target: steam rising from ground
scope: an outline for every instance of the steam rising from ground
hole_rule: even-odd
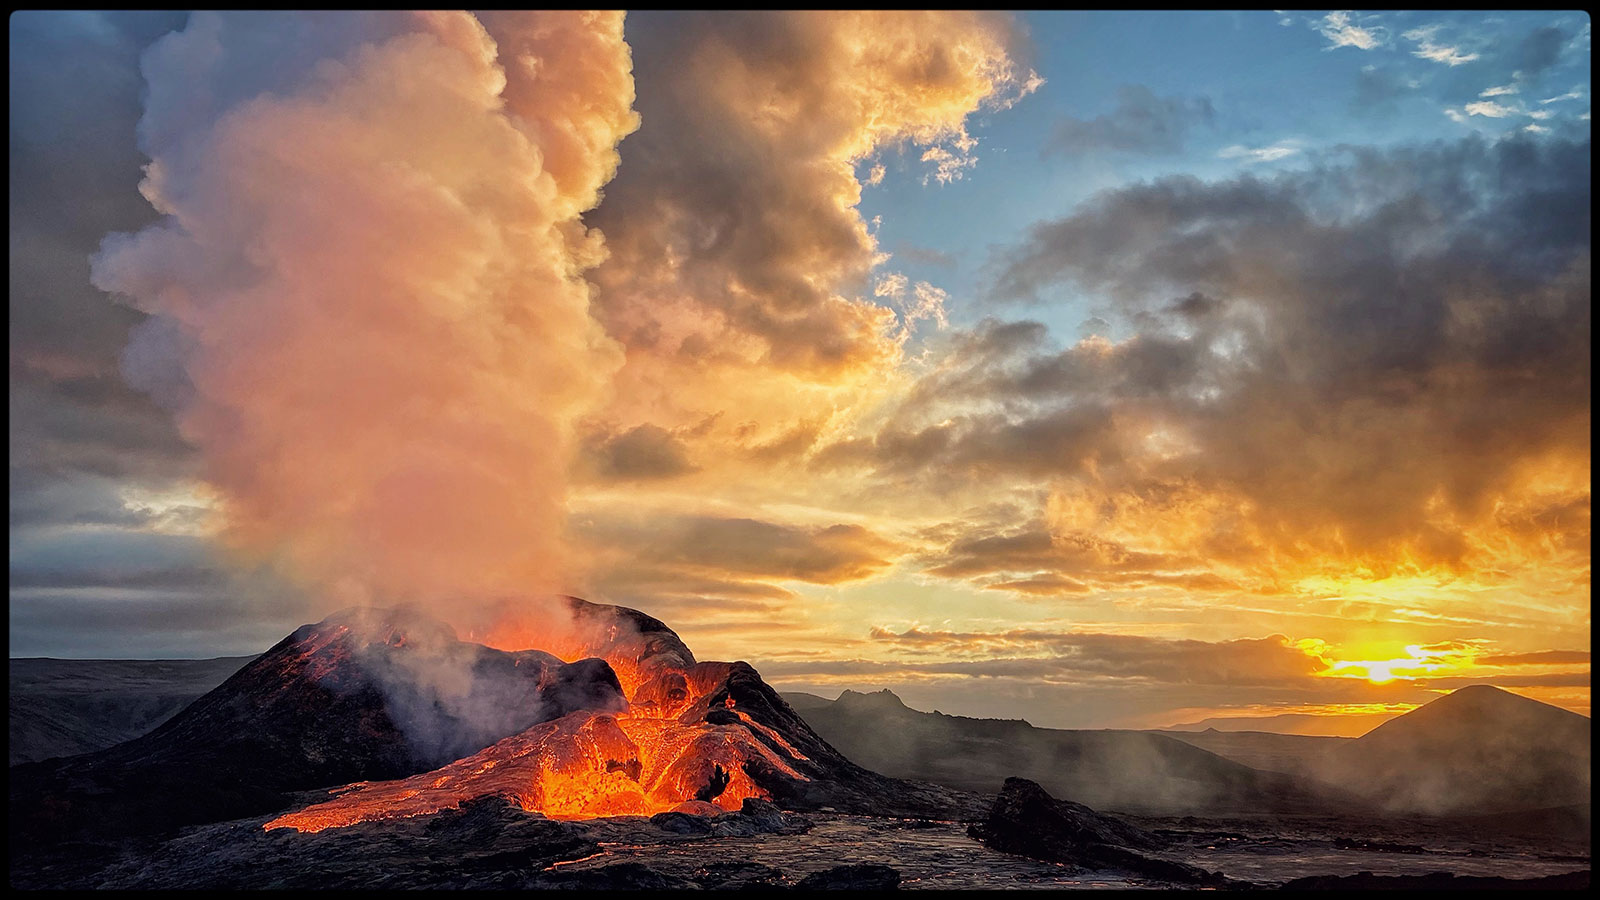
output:
[[[578,221],[617,170],[616,144],[636,127],[630,57],[619,13],[490,13],[481,20],[465,13],[200,15],[147,50],[142,66],[150,91],[139,137],[151,162],[140,190],[165,218],[136,234],[111,235],[93,261],[93,282],[151,315],[124,353],[125,375],[171,408],[225,502],[230,544],[258,559],[272,559],[338,603],[473,597],[552,586],[565,576],[561,534],[572,422],[600,398],[621,354],[589,316],[590,288],[582,274],[605,257],[601,236]]]

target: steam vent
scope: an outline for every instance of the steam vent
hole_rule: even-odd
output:
[[[12,811],[57,839],[155,832],[184,824],[276,813],[263,827],[311,832],[363,822],[426,815],[492,796],[555,819],[736,810],[750,797],[793,809],[829,808],[879,814],[947,816],[970,799],[961,792],[881,776],[852,764],[825,742],[744,662],[700,662],[667,625],[636,610],[562,597],[566,621],[519,631],[513,641],[547,644],[508,652],[461,639],[450,626],[410,610],[352,608],[303,627],[149,735],[94,754],[36,764],[26,781],[13,777]]]

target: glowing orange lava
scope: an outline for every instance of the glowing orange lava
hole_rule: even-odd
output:
[[[339,789],[333,799],[275,818],[263,827],[316,831],[363,822],[426,815],[486,796],[500,797],[553,818],[572,819],[619,815],[649,815],[674,809],[702,814],[739,809],[746,798],[771,799],[749,774],[751,766],[780,777],[806,780],[792,763],[808,758],[775,730],[751,718],[726,692],[731,663],[696,663],[681,642],[633,632],[614,623],[587,635],[577,630],[554,643],[554,654],[566,660],[601,654],[617,673],[630,707],[622,713],[580,711],[538,725],[434,771],[395,781],[358,784]]]

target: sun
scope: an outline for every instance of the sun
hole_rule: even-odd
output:
[[[1394,681],[1396,677],[1392,671],[1393,661],[1374,661],[1365,663],[1366,673],[1366,679],[1374,684],[1386,684]]]

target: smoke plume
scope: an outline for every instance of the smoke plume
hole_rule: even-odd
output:
[[[122,361],[126,377],[172,409],[225,503],[227,543],[253,558],[275,562],[334,603],[437,601],[551,589],[572,575],[561,552],[566,470],[574,421],[602,397],[622,354],[589,315],[591,289],[583,274],[606,257],[602,236],[579,221],[618,169],[617,143],[637,127],[630,56],[619,13],[499,12],[477,17],[464,13],[195,14],[186,26],[152,45],[141,60],[149,94],[138,134],[149,164],[140,190],[164,218],[138,233],[110,235],[93,261],[93,282],[151,316],[136,331]]]

